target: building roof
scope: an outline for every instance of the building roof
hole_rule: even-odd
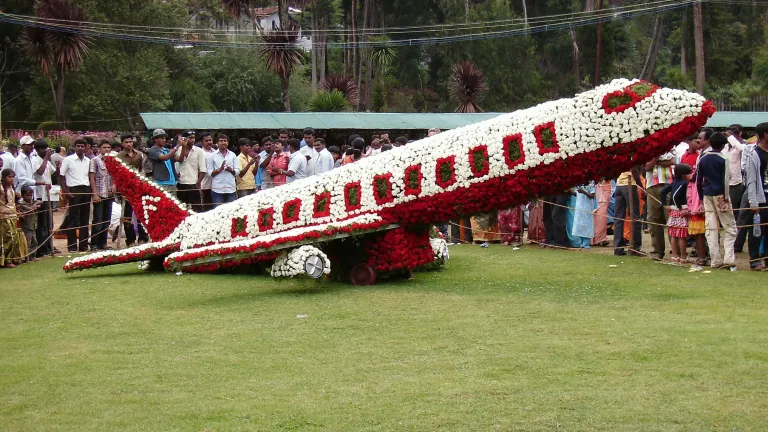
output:
[[[308,127],[327,130],[331,129],[348,130],[425,130],[430,128],[453,129],[496,117],[499,113],[464,114],[454,113],[357,113],[353,112],[333,113],[238,113],[211,112],[209,113],[142,113],[141,116],[147,129],[203,129],[212,130],[265,129],[270,130],[286,128],[296,130]],[[724,128],[732,124],[740,124],[746,128],[752,128],[762,122],[768,121],[768,112],[716,112],[706,126],[717,128]]]
[[[264,17],[277,13],[279,9],[277,6],[273,6],[275,7],[258,8],[254,8],[252,12],[253,15],[257,17]]]

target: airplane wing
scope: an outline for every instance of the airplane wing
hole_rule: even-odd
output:
[[[375,214],[366,214],[342,221],[297,228],[273,234],[260,236],[243,240],[178,251],[168,256],[165,260],[164,265],[166,269],[174,271],[209,271],[241,265],[275,260],[285,250],[332,240],[396,228],[399,225],[384,223],[381,217]]]
[[[178,242],[164,240],[159,242],[153,242],[124,249],[97,252],[71,259],[64,265],[63,269],[67,272],[71,272],[79,270],[83,270],[111,265],[143,261],[147,261],[156,258],[161,258],[179,250],[180,246]]]

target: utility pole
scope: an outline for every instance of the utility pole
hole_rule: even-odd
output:
[[[603,27],[602,18],[601,14],[603,6],[603,0],[598,0],[598,19],[600,20],[598,24],[597,35],[596,63],[595,69],[594,86],[597,87],[600,83],[600,65],[602,50],[602,39]]]

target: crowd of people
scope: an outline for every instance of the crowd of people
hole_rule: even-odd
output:
[[[141,146],[134,134],[123,134],[118,141],[77,139],[72,148],[50,148],[45,140],[22,137],[19,148],[10,147],[0,154],[0,249],[0,267],[12,267],[21,262],[57,252],[51,242],[53,227],[52,212],[58,207],[67,209],[60,231],[66,233],[68,252],[107,249],[115,211],[127,246],[149,241],[146,231],[137,221],[130,203],[121,200],[103,159],[110,153],[151,178],[199,213],[251,194],[325,172],[411,142],[404,136],[391,141],[388,132],[375,133],[368,144],[360,135],[353,135],[341,145],[329,145],[309,127],[295,139],[287,129],[259,139],[240,138],[233,147],[227,135],[184,131],[172,137],[160,128],[153,131],[147,147]],[[651,247],[648,256],[663,261],[669,244],[671,262],[736,270],[736,255],[747,245],[751,270],[768,269],[768,253],[761,221],[768,221],[768,123],[757,125],[753,144],[744,140],[741,125],[731,125],[723,134],[707,128],[681,142],[672,151],[610,179],[577,187],[558,195],[544,197],[519,208],[500,210],[495,217],[484,215],[471,218],[475,241],[501,240],[506,244],[521,244],[526,224],[529,240],[546,247],[585,248],[610,245],[610,233],[615,256],[642,255],[643,231],[650,233]],[[50,193],[57,183],[61,194],[58,206]],[[439,231],[450,240],[450,224],[440,224]],[[428,136],[441,132],[431,129]]]
[[[22,262],[60,252],[53,247],[53,212],[60,208],[67,213],[58,231],[66,233],[68,253],[109,249],[108,240],[114,220],[114,211],[118,209],[117,229],[121,229],[127,246],[149,242],[149,238],[144,228],[137,221],[131,204],[119,196],[103,159],[108,155],[116,156],[129,166],[151,177],[161,187],[173,194],[196,211],[202,212],[251,194],[325,172],[408,143],[408,138],[399,137],[392,141],[386,132],[375,133],[368,144],[360,135],[353,135],[341,146],[329,145],[308,127],[297,139],[286,129],[258,140],[243,138],[237,140],[234,152],[227,135],[187,130],[170,138],[163,129],[153,130],[147,146],[143,147],[137,136],[129,133],[121,135],[118,141],[103,140],[98,143],[87,137],[76,140],[71,148],[57,147],[51,150],[46,140],[23,136],[18,146],[10,145],[0,155],[0,170],[2,177],[0,204],[0,267],[14,267]],[[60,197],[51,192],[54,188],[60,190]],[[431,135],[440,130],[429,130]]]
[[[649,256],[656,260],[664,260],[669,246],[669,262],[736,271],[736,257],[747,245],[750,269],[764,272],[768,267],[765,221],[768,216],[766,197],[768,190],[768,122],[756,125],[755,134],[750,143],[744,139],[742,126],[735,124],[720,133],[708,127],[684,140],[671,151],[648,162],[623,173],[617,179],[607,179],[572,189],[562,194],[545,197],[528,205],[511,223],[502,221],[500,212],[497,228],[501,233],[513,233],[512,241],[520,239],[523,215],[528,215],[529,239],[545,246],[569,248],[588,248],[595,245],[610,246],[608,235],[612,230],[614,255]],[[642,251],[643,231],[650,234],[650,250],[647,254]]]

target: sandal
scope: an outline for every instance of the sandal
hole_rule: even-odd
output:
[[[706,266],[706,259],[697,259],[695,263],[696,265],[701,266]]]

